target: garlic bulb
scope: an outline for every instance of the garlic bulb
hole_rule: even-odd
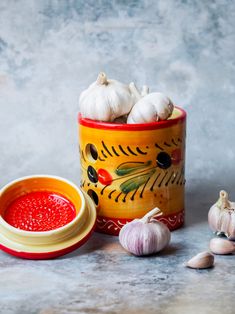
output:
[[[208,215],[208,221],[211,228],[217,235],[222,234],[226,235],[230,240],[235,239],[235,203],[228,200],[228,193],[225,191],[220,191],[220,197],[218,201],[210,208]]]
[[[136,103],[133,107],[130,113],[129,113],[127,122],[128,124],[143,123],[147,123],[154,122],[160,120],[165,120],[169,118],[173,112],[174,106],[172,102],[168,97],[161,93],[152,93],[148,94],[148,87],[144,85],[141,96],[137,89],[133,83],[131,83],[130,88],[133,94],[138,101]]]
[[[82,117],[102,121],[111,122],[115,119],[128,113],[131,109],[134,103],[134,98],[128,85],[126,85],[120,82],[115,80],[107,79],[106,74],[101,72],[98,76],[97,80],[93,83],[85,90],[81,94],[79,100],[80,114],[81,112]]]
[[[185,265],[187,267],[197,269],[203,269],[213,267],[214,263],[214,258],[213,254],[212,254],[208,252],[201,252],[189,260]]]
[[[222,255],[231,254],[235,252],[235,245],[233,242],[226,239],[218,238],[212,238],[210,242],[210,251],[211,249],[212,253]]]
[[[154,219],[154,217],[159,216],[160,209],[154,208],[141,219],[136,219],[129,223],[123,226],[119,234],[119,240],[121,244],[126,250],[135,255],[139,256],[152,254],[160,251],[166,247],[169,244],[171,236],[170,232],[166,225]]]

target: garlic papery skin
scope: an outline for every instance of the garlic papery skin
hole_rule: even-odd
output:
[[[209,252],[202,252],[198,254],[190,259],[185,265],[187,267],[197,269],[204,269],[209,268],[214,266],[214,255]]]
[[[134,98],[134,103],[138,102],[142,97],[141,93],[139,91],[134,82],[132,82],[129,84],[129,88],[132,94],[133,100]]]
[[[124,249],[133,254],[137,256],[141,256],[153,254],[158,252],[164,249],[170,242],[171,234],[167,226],[153,218],[161,215],[159,208],[154,208],[141,219],[136,219],[131,222],[124,225],[119,234],[119,240]]]
[[[224,255],[231,254],[235,252],[235,245],[233,242],[226,239],[218,238],[212,238],[209,245],[211,251],[213,254]]]
[[[145,84],[142,88],[141,95],[143,97],[147,95],[148,93],[149,95],[149,87],[146,85]]]
[[[130,113],[129,112],[127,123],[130,124],[146,123],[155,122],[161,120],[165,120],[169,118],[173,112],[174,106],[171,100],[166,96],[164,94],[155,92],[156,93],[151,93],[146,95],[140,99],[138,101],[133,107]],[[146,91],[141,92],[144,94],[145,92]]]
[[[79,100],[79,104],[80,112],[82,117],[100,121],[111,122],[117,118],[126,114],[130,112],[131,109],[134,104],[134,98],[130,89],[129,86],[122,83],[116,80],[108,79],[105,73],[101,72],[98,76],[97,80],[93,83],[85,90],[81,94]]]
[[[208,221],[209,225],[213,232],[215,232],[217,235],[222,234],[226,235],[230,240],[231,240],[235,239],[235,203],[228,200],[228,193],[224,190],[220,191],[220,195],[219,199],[210,209],[208,215]]]
[[[134,82],[131,82],[129,85],[129,87],[133,96],[135,103],[140,100],[140,99],[148,94],[149,94],[149,87],[147,85],[143,85],[141,93],[140,91],[139,91]]]

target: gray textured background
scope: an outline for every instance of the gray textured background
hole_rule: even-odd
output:
[[[127,82],[134,81],[139,85],[148,84],[151,89],[164,92],[188,112],[186,177],[187,181],[187,228],[173,234],[185,249],[178,254],[181,258],[205,246],[204,239],[210,237],[205,221],[209,205],[217,198],[218,190],[223,187],[231,193],[231,197],[235,199],[235,112],[234,107],[235,85],[235,1],[208,1],[164,0],[152,1],[94,1],[56,0],[26,1],[0,0],[0,187],[16,177],[37,173],[57,174],[79,183],[79,168],[76,120],[79,92],[95,79],[100,70],[106,71],[110,77]],[[77,291],[71,278],[65,276],[79,264],[90,274],[95,271],[98,263],[109,258],[99,252],[90,256],[90,265],[86,266],[86,253],[79,261],[71,258],[69,266],[59,260],[54,264],[40,262],[36,271],[33,263],[17,261],[15,283],[23,282],[25,294],[15,287],[13,277],[4,296],[4,313],[33,313],[31,301],[38,288],[33,289],[33,281],[40,282],[43,272],[49,271],[41,286],[42,302],[53,304],[58,301],[50,289],[57,285],[60,300],[67,296],[68,291]],[[170,313],[194,312],[190,303],[201,302],[206,291],[213,294],[213,287],[203,290],[205,277],[215,285],[225,278],[226,263],[234,266],[231,259],[226,261],[222,260],[222,268],[218,270],[213,280],[209,273],[204,277],[189,277],[186,303],[175,291],[179,281],[181,290],[186,282],[174,276],[170,292],[163,284],[163,297],[156,300]],[[133,293],[149,306],[149,313],[155,313],[146,298],[146,289],[153,292],[145,281],[146,285],[134,284],[138,287],[128,294],[106,301],[103,313],[117,313],[110,303],[132,300]],[[3,265],[8,265],[3,270],[1,287],[5,286],[14,265],[14,259],[1,255]],[[119,290],[118,281],[112,277],[115,282],[113,291],[107,283],[103,292],[87,287],[85,291],[90,294],[97,304],[96,294]],[[80,309],[81,313],[89,313],[89,306],[74,303],[69,311]],[[167,294],[175,296],[179,309],[174,303],[165,308]],[[216,293],[213,300],[221,314],[226,306],[218,300]],[[211,312],[206,299],[199,313],[216,313],[215,309]],[[124,258],[120,261],[118,253],[110,256],[110,261],[128,263]],[[202,279],[200,286],[196,286],[195,300],[189,284],[194,284]],[[192,248],[189,239],[186,245],[185,238],[192,233],[192,240],[199,245]],[[67,292],[63,294],[60,286],[64,279]],[[232,278],[227,277],[227,286],[232,289]],[[94,277],[94,287],[98,287],[99,277]],[[150,273],[152,260],[145,265]],[[39,301],[35,305],[35,314],[40,308]],[[65,270],[54,272],[55,265]],[[226,289],[219,285],[219,291],[224,294]],[[28,276],[32,282],[24,282],[24,276]],[[231,295],[227,295],[226,300],[232,304]],[[135,269],[133,262],[129,260],[129,266]],[[30,305],[23,311],[25,301]],[[138,301],[133,313],[140,307]],[[68,313],[65,306],[61,313]],[[166,286],[171,286],[170,278]],[[82,287],[87,282],[83,278]],[[19,302],[10,307],[11,302]],[[173,260],[174,265],[180,261]],[[117,268],[117,274],[122,272]]]

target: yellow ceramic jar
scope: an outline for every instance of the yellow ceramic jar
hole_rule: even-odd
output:
[[[146,124],[120,124],[99,122],[79,117],[79,139],[81,170],[81,187],[94,201],[97,207],[97,231],[117,235],[124,224],[134,219],[144,216],[148,211],[157,206],[162,209],[163,215],[158,219],[167,224],[171,230],[178,228],[184,223],[184,189],[185,179],[184,175],[185,161],[185,142],[186,112],[176,106],[170,119],[163,121]]]

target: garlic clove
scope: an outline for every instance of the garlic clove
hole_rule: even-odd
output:
[[[207,252],[202,252],[191,258],[185,265],[187,267],[195,269],[204,269],[213,267],[214,263],[214,257],[212,253],[205,251]]]
[[[232,254],[234,251],[235,253],[235,245],[233,242],[226,239],[218,238],[215,238],[211,239],[209,246],[212,253],[221,255]]]

